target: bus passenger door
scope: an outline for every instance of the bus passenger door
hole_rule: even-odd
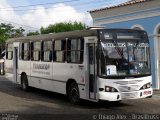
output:
[[[96,72],[96,44],[94,43],[89,43],[88,46],[88,64],[89,62],[88,66],[89,64],[88,68],[89,66],[88,72],[89,70],[89,99],[97,100],[95,99],[97,99],[96,95],[97,97],[96,93],[97,95],[97,87]]]
[[[18,71],[17,73],[18,65],[18,47],[14,47],[13,52],[13,70],[14,78],[13,78],[15,83],[17,83]]]

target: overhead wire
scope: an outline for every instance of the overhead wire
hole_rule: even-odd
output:
[[[50,5],[62,3],[67,3],[72,2],[79,1],[81,0],[72,0],[68,1],[64,1],[60,2],[49,3],[37,4],[31,5],[21,6],[17,6],[4,8],[0,8],[0,10],[5,9],[3,10],[8,9],[19,8],[24,7],[22,8],[27,7],[31,7],[41,5]]]
[[[4,11],[19,11],[20,12],[33,10],[44,9],[46,10],[52,8],[58,8],[62,7],[62,8],[64,7],[60,5],[58,6],[45,7],[43,6],[43,8],[31,8],[25,9],[27,8],[23,9],[15,9],[9,10],[0,8],[0,12],[1,10]],[[92,1],[87,2],[89,1],[81,3],[77,4],[78,3],[74,4],[72,4],[70,5],[77,6],[83,6],[84,5],[97,4],[95,5],[100,4],[105,4],[101,2],[105,2],[109,3],[104,5],[109,5],[111,1],[102,0],[98,0],[96,3],[95,0],[90,0]],[[65,1],[63,2],[58,2],[54,4],[57,4],[58,5],[58,3],[65,3]],[[69,2],[73,1],[71,2],[76,1],[81,1],[79,0],[72,0]],[[39,5],[44,5],[42,4],[37,4],[37,7]],[[35,4],[34,6],[36,6]],[[20,5],[19,7],[21,7]]]
[[[85,6],[89,5],[94,4],[96,5],[100,3],[100,4],[104,4],[106,6],[110,4],[112,2],[110,1],[102,0],[98,0],[97,2],[94,0],[92,0],[88,2],[84,2],[80,4],[81,3],[77,4],[73,4],[71,5],[78,6],[79,7],[80,5],[82,9],[83,5]],[[28,7],[31,6],[43,5],[56,4],[63,3],[67,2],[65,3],[70,2],[74,2],[72,1],[77,2],[81,0],[71,0],[69,1],[57,2],[51,3],[39,4],[24,6],[16,6],[12,8]],[[21,24],[14,22],[1,19],[0,18],[1,21],[5,21],[9,23],[13,23],[19,25],[29,28],[36,29],[40,29],[38,28],[37,28],[26,25]],[[35,9],[30,9],[16,10],[13,11],[27,11],[27,13],[30,12],[34,12],[30,10],[34,10],[41,9],[41,8],[37,8]],[[53,8],[62,7],[64,6],[53,6],[51,7],[43,8],[44,9],[48,9]],[[4,8],[3,12],[4,10],[7,11],[11,11],[9,10],[5,10]],[[0,8],[0,12],[2,9],[3,8]],[[120,0],[123,1],[125,0]]]
[[[21,24],[14,22],[1,19],[0,20],[1,21],[3,21],[9,23],[18,24],[16,25],[23,26],[29,28],[35,29],[36,30],[40,28],[33,27],[26,25]]]

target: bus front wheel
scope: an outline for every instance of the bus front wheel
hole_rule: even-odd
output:
[[[29,87],[28,84],[28,80],[26,75],[22,75],[21,82],[21,86],[24,91],[27,91]]]
[[[75,104],[79,104],[80,102],[80,98],[78,85],[74,82],[75,83],[72,83],[69,87],[68,92],[68,96],[71,103]]]

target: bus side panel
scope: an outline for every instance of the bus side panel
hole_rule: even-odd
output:
[[[55,81],[56,80],[43,79],[42,82],[42,89],[55,92],[63,94],[66,94],[65,87],[66,86],[65,82]]]
[[[30,86],[41,89],[50,91],[59,93],[64,94],[66,94],[65,89],[64,89],[66,85],[64,82],[55,81],[51,79],[41,78],[39,78],[31,76],[30,79],[29,83],[30,85]]]
[[[19,60],[18,63],[18,77],[17,81],[20,85],[21,83],[21,74],[24,73],[27,75],[28,81],[30,80],[30,76],[29,78],[30,74],[30,61]]]
[[[82,64],[65,63],[64,63],[53,63],[53,80],[58,81],[60,82],[59,87],[61,88],[58,88],[59,91],[62,90],[65,92],[66,95],[66,85],[68,80],[71,79],[75,80],[78,85],[80,94],[80,98],[85,99],[86,99],[85,86],[85,72],[84,65]],[[62,82],[65,85],[62,89],[60,85],[61,85]]]
[[[47,81],[51,81],[52,83],[52,62],[48,62],[32,61],[31,64],[31,69],[30,74],[31,72],[29,83],[30,86],[42,89],[53,91],[53,85],[52,87],[51,83],[47,83]]]

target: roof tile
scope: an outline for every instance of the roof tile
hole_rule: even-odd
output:
[[[96,9],[89,11],[91,13],[100,11],[108,9],[117,8],[118,7],[130,5],[138,3],[140,3],[149,1],[153,1],[151,0],[129,0],[129,1],[116,5],[108,7],[97,9]]]

